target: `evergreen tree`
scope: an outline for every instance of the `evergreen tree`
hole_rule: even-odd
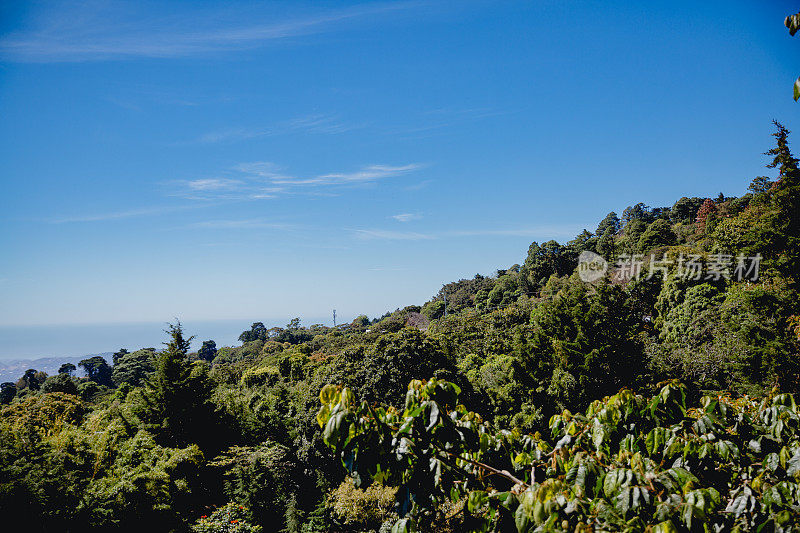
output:
[[[616,213],[612,211],[600,222],[595,233],[599,236],[602,236],[606,231],[610,229],[613,233],[617,233],[620,229],[620,222],[619,218]]]
[[[211,389],[205,362],[191,363],[187,356],[191,341],[194,337],[185,338],[181,324],[178,320],[176,324],[170,324],[165,332],[169,334],[170,340],[156,360],[156,367],[147,384],[142,399],[144,405],[140,415],[147,428],[154,433],[164,444],[172,446],[184,446],[190,443],[203,444],[213,432],[207,425],[211,420],[211,409],[209,403]]]
[[[789,130],[777,121],[773,121],[777,131],[772,135],[776,138],[776,146],[764,154],[773,157],[767,168],[778,168],[779,175],[774,196],[775,206],[778,210],[778,215],[775,220],[776,243],[781,254],[776,266],[788,277],[796,289],[800,283],[800,171],[798,167],[798,159],[793,156],[789,148],[788,141]]]

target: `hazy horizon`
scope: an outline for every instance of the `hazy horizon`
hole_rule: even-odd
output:
[[[75,324],[0,326],[0,360],[19,359],[34,359],[48,357],[75,357],[116,351],[123,348],[133,351],[140,348],[153,347],[160,348],[167,337],[164,329],[169,321],[155,322]],[[238,335],[249,328],[253,322],[260,321],[268,327],[285,327],[289,319],[223,319],[202,321],[180,320],[186,335],[196,335],[191,347],[197,350],[204,340],[214,340],[218,347],[239,345]],[[319,323],[330,325],[331,317],[326,322],[322,319],[302,319],[303,326]]]

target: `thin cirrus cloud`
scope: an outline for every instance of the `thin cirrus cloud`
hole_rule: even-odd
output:
[[[174,182],[178,189],[173,195],[193,200],[247,200],[272,199],[283,195],[298,194],[315,194],[330,195],[342,187],[372,184],[385,179],[405,175],[421,168],[420,164],[392,165],[368,165],[354,171],[327,173],[310,176],[295,176],[284,173],[275,165],[269,162],[251,162],[237,164],[232,170],[236,177],[204,178]]]
[[[348,22],[377,17],[383,14],[413,7],[419,3],[403,1],[361,4],[343,8],[278,18],[257,8],[248,12],[246,20],[230,20],[226,11],[199,10],[193,18],[187,19],[185,15],[171,14],[164,8],[160,12],[150,4],[141,5],[118,2],[67,2],[52,4],[33,14],[26,30],[6,34],[0,41],[0,54],[7,60],[22,62],[69,62],[147,58],[178,58],[255,49],[276,41],[335,31]]]
[[[410,213],[401,213],[399,214],[393,215],[390,217],[399,222],[404,223],[409,222],[413,220],[418,220],[422,218],[422,214]]]
[[[202,144],[232,143],[267,136],[303,133],[325,135],[335,135],[363,128],[366,123],[347,123],[341,120],[337,115],[325,114],[315,114],[297,117],[287,120],[278,122],[268,127],[262,128],[230,128],[209,132],[197,138],[195,142]]]

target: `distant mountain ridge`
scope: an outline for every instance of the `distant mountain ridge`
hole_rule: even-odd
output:
[[[75,356],[47,357],[32,359],[12,359],[0,360],[0,382],[15,382],[23,375],[25,371],[32,368],[37,370],[46,372],[50,375],[56,374],[61,365],[65,363],[71,363],[78,366],[79,361],[97,355],[104,357],[112,365],[112,357],[114,352],[105,352],[97,354],[90,354],[82,356]],[[80,376],[84,374],[80,368],[76,374]]]

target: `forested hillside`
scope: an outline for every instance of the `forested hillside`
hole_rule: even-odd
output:
[[[495,275],[449,282],[428,302],[331,328],[293,320],[284,328],[268,329],[258,322],[242,333],[240,346],[218,347],[210,340],[195,354],[179,322],[168,327],[165,349],[129,347],[114,354],[111,365],[100,356],[80,361],[89,378],[73,377],[77,367],[67,363],[53,376],[31,368],[16,382],[3,383],[0,399],[0,517],[4,525],[19,524],[32,531],[342,531],[591,530],[716,531],[797,531],[800,517],[800,414],[793,396],[800,388],[800,173],[784,127],[775,122],[774,144],[767,152],[767,176],[752,176],[734,196],[682,197],[669,206],[631,205],[620,214],[612,213],[568,242],[533,242],[517,264],[498,269]]]

